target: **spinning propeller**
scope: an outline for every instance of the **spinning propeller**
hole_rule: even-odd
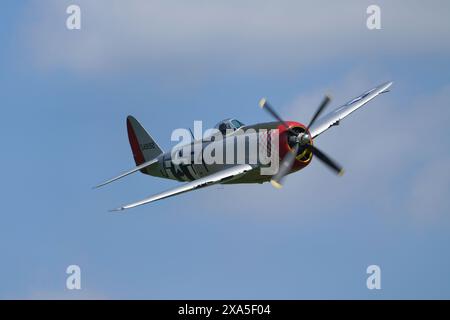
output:
[[[329,96],[325,96],[325,97],[307,126],[305,131],[298,133],[285,122],[267,101],[266,99],[261,99],[259,104],[261,108],[265,110],[285,127],[289,133],[288,138],[288,142],[291,147],[291,149],[281,161],[278,172],[271,180],[272,185],[278,188],[282,186],[281,182],[285,175],[289,173],[295,161],[297,155],[308,149],[315,156],[331,169],[341,176],[344,172],[343,168],[319,149],[312,144],[312,138],[309,134],[309,130],[319,116],[331,100]]]

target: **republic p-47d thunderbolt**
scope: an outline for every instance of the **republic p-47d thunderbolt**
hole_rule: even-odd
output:
[[[173,157],[183,152],[186,146],[177,146],[165,153],[135,118],[129,116],[126,121],[129,140],[136,166],[130,170],[97,186],[100,187],[131,174],[139,171],[143,174],[180,181],[184,184],[134,203],[122,206],[111,211],[119,211],[135,207],[193,190],[216,184],[261,183],[270,181],[277,188],[281,187],[283,178],[287,175],[304,168],[316,157],[337,174],[342,175],[343,171],[341,166],[312,143],[315,138],[330,128],[339,124],[341,120],[379,95],[388,92],[393,82],[388,82],[374,88],[353,99],[326,115],[321,117],[323,111],[330,101],[330,97],[326,96],[311,119],[308,125],[293,121],[285,121],[264,98],[258,104],[271,115],[275,121],[250,125],[245,125],[235,119],[223,120],[216,125],[217,132],[222,135],[221,139],[199,139],[189,142],[193,149],[200,150],[200,155],[213,144],[218,143],[222,145],[228,141],[235,141],[239,133],[249,131],[249,129],[259,130],[263,129],[269,132],[276,132],[276,145],[278,150],[274,150],[278,161],[277,171],[270,175],[261,173],[261,163],[249,161],[248,153],[253,152],[244,141],[244,148],[247,153],[243,161],[236,163],[208,163],[204,160],[185,163],[175,162]],[[273,145],[272,134],[267,134],[263,145],[268,148]],[[190,156],[194,157],[194,151]]]

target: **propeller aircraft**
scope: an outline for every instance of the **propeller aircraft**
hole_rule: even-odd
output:
[[[239,134],[250,129],[276,131],[276,135],[268,134],[264,137],[263,146],[276,155],[276,159],[279,163],[277,172],[270,175],[261,173],[261,163],[249,161],[252,151],[245,143],[243,147],[248,155],[238,163],[208,163],[203,160],[195,161],[195,153],[188,154],[188,158],[193,160],[183,164],[173,160],[175,155],[182,155],[186,146],[176,146],[169,152],[164,152],[161,148],[134,117],[128,116],[126,121],[129,140],[136,166],[118,176],[98,185],[94,188],[100,187],[139,171],[143,174],[186,182],[179,186],[130,204],[124,205],[111,211],[120,211],[132,208],[186,192],[216,184],[261,183],[270,181],[274,187],[280,188],[285,176],[305,168],[311,161],[315,157],[338,175],[342,175],[344,171],[342,167],[314,144],[314,139],[322,133],[334,126],[339,125],[340,121],[379,95],[388,92],[393,82],[387,82],[372,89],[358,96],[324,116],[320,116],[331,100],[329,96],[325,97],[307,125],[294,121],[286,121],[280,116],[266,99],[260,99],[259,106],[269,114],[275,121],[250,125],[246,125],[235,119],[227,119],[220,122],[215,126],[222,139],[200,139],[192,141],[189,146],[199,151],[200,157],[209,148],[232,141],[234,142]],[[270,150],[272,143],[271,139],[276,139],[277,150]]]

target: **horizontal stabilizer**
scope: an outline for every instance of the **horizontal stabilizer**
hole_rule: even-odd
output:
[[[94,187],[94,189],[98,188],[117,180],[136,172],[141,170],[159,161],[157,160],[159,159],[155,159],[145,162],[138,166],[126,172],[125,172],[118,176],[104,182]]]

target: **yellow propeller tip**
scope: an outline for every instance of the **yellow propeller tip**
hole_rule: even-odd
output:
[[[274,180],[269,181],[271,182],[272,186],[276,188],[277,189],[281,189],[282,187],[282,185],[278,182]]]
[[[264,98],[262,98],[259,102],[259,104],[260,108],[264,108],[264,107],[266,103],[266,99]]]
[[[343,169],[338,173],[339,176],[343,176],[345,172]]]

